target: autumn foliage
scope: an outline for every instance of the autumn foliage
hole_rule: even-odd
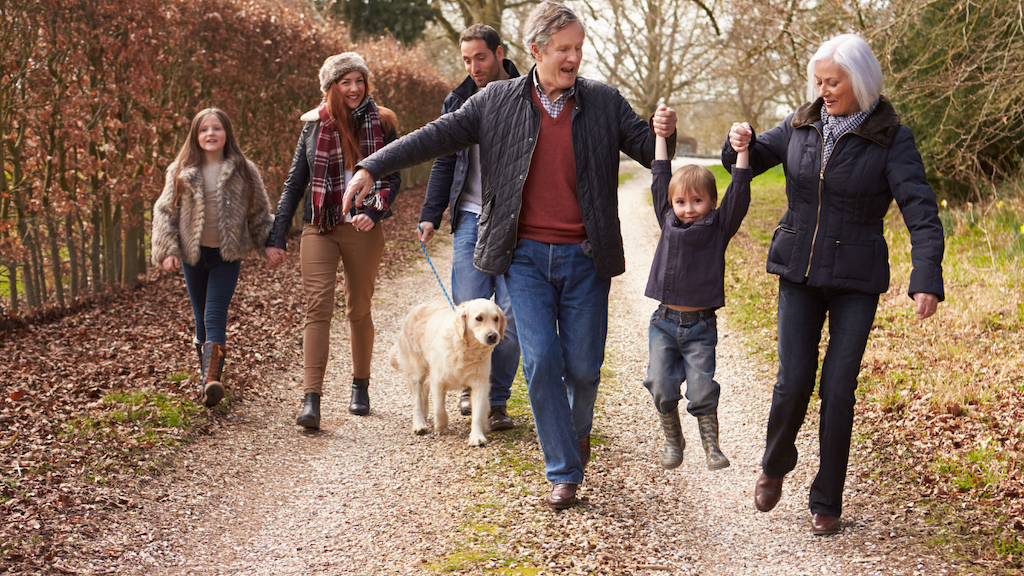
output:
[[[327,56],[350,49],[363,53],[370,68],[375,99],[396,111],[405,132],[435,118],[450,84],[433,67],[392,40],[382,39],[352,46],[342,25],[311,11],[308,3],[282,0],[0,0],[0,137],[0,292],[7,296],[0,308],[0,327],[22,323],[19,312],[38,318],[56,314],[114,286],[135,286],[146,269],[148,241],[146,220],[163,182],[163,172],[180,146],[194,112],[213,105],[228,112],[245,153],[260,166],[273,201],[287,173],[300,125],[297,116],[319,104],[318,68]]]

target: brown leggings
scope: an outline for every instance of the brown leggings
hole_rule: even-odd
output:
[[[346,313],[349,323],[354,378],[369,378],[374,339],[374,328],[371,312],[371,305],[377,273],[382,257],[384,245],[383,227],[380,223],[368,232],[359,232],[349,223],[338,225],[329,233],[321,235],[312,224],[306,223],[303,228],[300,248],[301,274],[306,301],[306,313],[303,344],[304,362],[304,393],[322,393],[323,383],[330,347],[330,325],[334,310],[339,260],[342,264],[345,277]]]

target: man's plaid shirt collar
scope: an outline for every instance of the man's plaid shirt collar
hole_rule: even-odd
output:
[[[552,118],[557,118],[561,112],[567,100],[573,96],[575,92],[575,86],[571,87],[563,92],[554,102],[551,102],[542,88],[539,82],[539,78],[536,70],[534,70],[533,79],[538,96],[541,103]]]

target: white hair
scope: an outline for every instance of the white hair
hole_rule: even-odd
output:
[[[843,34],[826,41],[811,58],[807,65],[808,97],[811,102],[818,98],[818,90],[815,82],[814,65],[816,61],[831,61],[841,68],[849,77],[861,111],[867,111],[882,93],[882,71],[877,59],[868,45],[861,37],[855,34]]]
[[[531,12],[524,26],[523,35],[523,45],[532,56],[531,46],[536,45],[542,53],[551,41],[551,36],[575,22],[585,31],[582,23],[571,9],[566,5],[548,0],[544,0]]]

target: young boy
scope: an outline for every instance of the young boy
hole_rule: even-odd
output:
[[[666,445],[659,462],[667,470],[681,465],[685,443],[682,435],[678,406],[682,381],[686,382],[687,411],[696,418],[709,470],[727,468],[731,464],[719,448],[717,409],[721,386],[713,379],[715,368],[715,347],[717,343],[716,309],[725,305],[724,286],[725,251],[729,241],[737,231],[748,209],[752,175],[747,144],[735,149],[740,155],[732,172],[732,181],[720,206],[716,210],[717,192],[714,175],[703,166],[689,165],[681,167],[670,179],[671,167],[663,135],[657,134],[655,159],[652,165],[652,202],[662,230],[656,250],[645,294],[661,303],[652,316],[649,327],[649,367],[644,384],[651,394],[666,437]]]

